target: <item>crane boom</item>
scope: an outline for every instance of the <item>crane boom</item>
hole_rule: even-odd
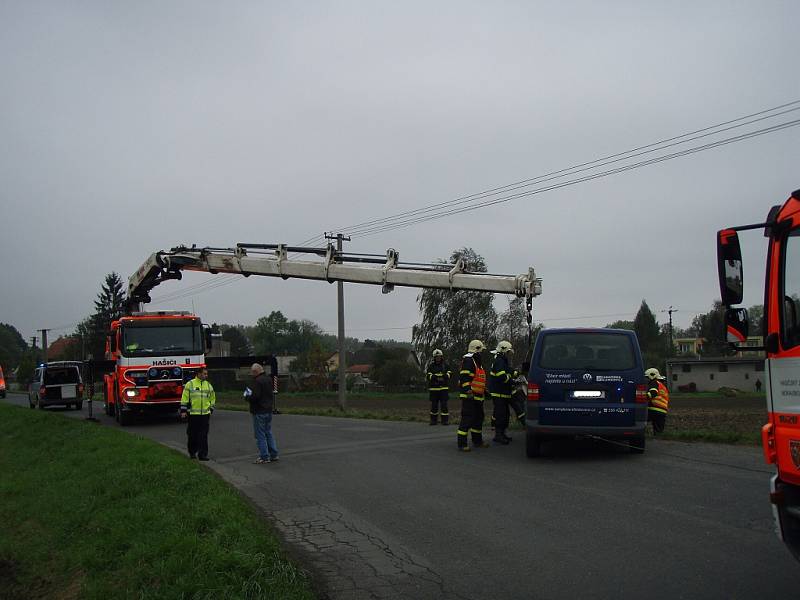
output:
[[[128,298],[129,308],[151,301],[150,291],[165,280],[182,278],[182,271],[193,271],[279,277],[380,285],[384,293],[388,293],[396,286],[492,292],[511,294],[530,299],[541,294],[541,279],[537,278],[533,268],[521,275],[502,275],[467,271],[461,258],[454,264],[400,263],[398,251],[390,248],[384,255],[346,253],[338,251],[331,243],[324,248],[292,247],[282,244],[240,244],[233,248],[194,247],[180,246],[170,250],[153,253],[129,279]],[[316,258],[291,258],[290,254],[312,255]]]

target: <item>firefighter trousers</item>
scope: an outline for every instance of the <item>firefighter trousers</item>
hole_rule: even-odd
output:
[[[429,390],[429,396],[431,404],[430,417],[431,424],[437,424],[437,416],[441,416],[441,423],[446,426],[449,422],[448,401],[448,389],[443,390]]]
[[[511,399],[509,398],[494,395],[492,396],[493,406],[492,422],[495,428],[499,431],[504,431],[508,428],[509,422],[509,404]]]
[[[665,426],[666,414],[658,410],[648,409],[648,420],[652,423],[654,434],[658,434],[663,433]]]
[[[525,426],[525,405],[523,400],[515,393],[511,398],[497,399],[499,398],[493,398],[494,402],[492,417],[491,418],[492,428],[497,427],[498,415],[498,407],[497,405],[499,400],[505,400],[504,404],[505,416],[505,426],[503,429],[507,428],[510,420],[510,410],[513,411],[517,420],[521,425]]]
[[[207,458],[208,454],[208,436],[210,415],[189,415],[187,424],[188,448],[188,452],[191,457]]]
[[[483,443],[482,432],[482,428],[484,417],[484,404],[483,399],[478,400],[473,397],[462,397],[461,414],[461,418],[457,434],[459,448],[468,446],[468,438],[471,434],[473,445],[479,446]]]

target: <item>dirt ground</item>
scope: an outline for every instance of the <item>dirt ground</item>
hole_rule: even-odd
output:
[[[708,439],[712,441],[730,441],[738,443],[758,443],[761,427],[766,421],[767,410],[764,398],[755,396],[734,397],[681,395],[676,393],[671,399],[667,427],[668,434],[687,439]],[[347,400],[348,413],[356,417],[400,420],[425,421],[429,419],[430,406],[426,394],[379,394],[371,395],[351,394]],[[278,398],[278,409],[286,412],[339,414],[335,396],[330,394],[312,395],[281,394]],[[457,424],[460,417],[460,401],[451,394],[449,409],[451,423]],[[219,399],[224,405],[246,408],[239,396]],[[486,422],[488,423],[492,408],[491,402],[486,402]]]

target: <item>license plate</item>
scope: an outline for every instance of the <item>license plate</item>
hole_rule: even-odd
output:
[[[62,385],[61,388],[61,393],[62,399],[71,398],[76,398],[76,385]]]
[[[596,400],[605,399],[605,392],[598,390],[575,390],[571,392],[570,397],[574,399],[583,400]]]

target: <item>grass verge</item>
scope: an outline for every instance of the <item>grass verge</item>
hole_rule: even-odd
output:
[[[61,416],[0,404],[0,598],[191,598],[195,599],[238,598],[310,599],[314,597],[307,578],[282,552],[276,537],[237,492],[201,466],[156,443],[129,434]]]

